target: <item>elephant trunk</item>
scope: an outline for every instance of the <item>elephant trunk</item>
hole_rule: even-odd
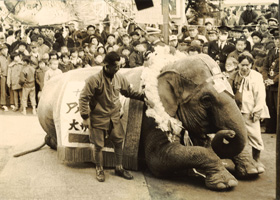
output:
[[[235,103],[236,102],[231,101],[231,102],[226,105],[228,106],[223,107],[223,109],[219,111],[219,118],[218,123],[219,131],[218,131],[213,139],[211,144],[212,148],[215,152],[220,158],[232,158],[240,153],[244,148],[246,143],[247,137],[247,130],[242,116],[238,108]],[[226,116],[228,117],[221,120],[222,116]]]

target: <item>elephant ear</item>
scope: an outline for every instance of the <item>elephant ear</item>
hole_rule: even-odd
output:
[[[179,72],[175,71],[166,71],[162,73],[158,76],[158,91],[160,98],[161,101],[164,107],[166,112],[172,117],[175,117],[178,107],[178,106],[182,101],[188,97],[190,93],[188,89],[187,88],[188,85],[187,80],[182,77]]]

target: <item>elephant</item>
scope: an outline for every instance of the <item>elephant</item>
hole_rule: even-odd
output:
[[[145,105],[143,111],[144,113],[142,118],[140,148],[143,153],[146,165],[154,176],[159,177],[163,177],[173,173],[195,168],[205,174],[205,184],[207,188],[214,190],[225,190],[237,186],[238,182],[236,178],[227,170],[223,164],[222,159],[226,158],[232,160],[235,165],[235,171],[237,176],[241,178],[251,176],[256,176],[263,171],[253,159],[251,154],[244,148],[247,144],[247,131],[241,113],[236,104],[230,87],[226,79],[222,74],[216,62],[207,55],[202,55],[180,57],[174,62],[163,67],[156,78],[158,82],[156,86],[160,100],[165,111],[171,118],[181,121],[181,128],[178,134],[174,134],[172,140],[167,136],[167,132],[159,128],[156,119],[147,115],[147,110],[154,108]],[[102,68],[91,68],[77,69],[66,73],[59,76],[48,83],[43,90],[38,107],[38,117],[42,127],[46,132],[45,143],[54,149],[57,149],[57,129],[58,117],[55,111],[60,108],[59,102],[61,90],[63,90],[63,83],[72,80],[84,80]],[[145,67],[140,67],[131,69],[120,69],[120,73],[125,73],[134,74],[134,76],[126,76],[131,83],[137,85],[135,76],[140,77]],[[215,135],[213,139],[207,135],[211,133]],[[184,142],[184,138],[187,138],[188,142]]]

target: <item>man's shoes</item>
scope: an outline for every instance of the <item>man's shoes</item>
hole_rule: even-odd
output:
[[[96,169],[96,177],[99,182],[104,182],[105,181],[105,177],[104,170],[102,169]]]
[[[3,108],[5,112],[9,111],[7,106],[2,106],[2,108]]]
[[[116,168],[115,170],[115,174],[128,180],[134,179],[133,178],[133,176],[127,171],[123,169],[117,170]]]

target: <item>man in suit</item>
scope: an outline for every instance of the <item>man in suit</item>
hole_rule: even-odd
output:
[[[266,120],[266,133],[275,133],[276,131],[277,119],[277,97],[278,93],[279,61],[279,46],[280,48],[279,39],[279,32],[277,27],[276,29],[271,30],[271,32],[274,37],[274,41],[275,47],[271,49],[267,55],[262,68],[262,73],[266,87],[266,94],[267,92],[266,99],[268,108],[269,108],[270,117],[271,118]]]
[[[219,29],[218,35],[218,39],[213,41],[209,42],[208,49],[208,55],[214,59],[219,65],[222,71],[225,71],[225,64],[227,57],[231,52],[235,50],[235,46],[227,41],[228,35],[229,30],[231,30],[229,27],[225,26],[221,26],[217,28]]]

